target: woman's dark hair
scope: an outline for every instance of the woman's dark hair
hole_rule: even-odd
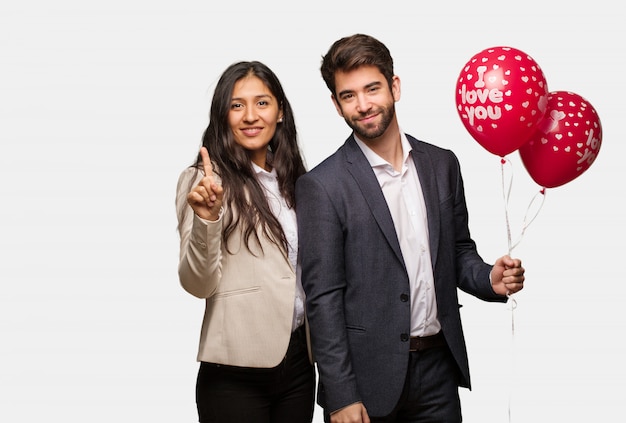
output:
[[[321,73],[322,77],[326,84],[332,95],[336,97],[335,73],[339,71],[346,72],[356,69],[362,66],[376,66],[385,78],[391,88],[394,74],[393,60],[389,50],[382,42],[371,36],[363,34],[354,34],[354,35],[342,38],[333,43],[326,55],[322,57]]]
[[[208,149],[215,173],[221,177],[224,190],[224,202],[225,206],[223,241],[226,242],[237,226],[242,226],[246,247],[250,250],[249,242],[252,236],[258,244],[260,232],[272,242],[283,247],[287,252],[287,240],[279,222],[272,212],[263,189],[256,179],[251,160],[243,147],[236,143],[228,119],[233,90],[237,81],[249,76],[256,76],[265,84],[277,100],[283,116],[282,123],[277,124],[276,131],[268,146],[268,162],[276,171],[280,191],[289,206],[295,208],[295,183],[298,177],[306,171],[298,142],[294,115],[291,106],[277,77],[272,70],[259,61],[242,61],[230,65],[222,74],[215,88],[210,109],[209,124],[202,137],[202,145]],[[202,168],[202,160],[199,154],[194,165],[198,169]]]

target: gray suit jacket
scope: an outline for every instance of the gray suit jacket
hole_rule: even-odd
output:
[[[318,403],[329,413],[356,402],[362,401],[371,416],[389,415],[399,398],[408,369],[410,321],[409,281],[391,215],[373,170],[351,135],[335,153],[299,179],[296,186],[298,223],[303,285],[307,295],[307,314],[310,326],[313,352],[319,371]],[[468,217],[461,174],[458,160],[452,152],[420,141],[407,135],[422,186],[427,210],[431,253],[439,318],[444,335],[459,368],[459,375],[451,375],[459,380],[460,386],[471,387],[466,347],[460,318],[457,288],[484,300],[505,302],[506,298],[493,293],[489,278],[491,267],[479,255],[468,228]]]

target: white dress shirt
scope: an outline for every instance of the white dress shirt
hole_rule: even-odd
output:
[[[423,336],[434,335],[440,331],[441,327],[437,317],[437,307],[429,243],[427,215],[424,199],[416,167],[411,155],[411,146],[401,130],[401,141],[403,153],[402,171],[396,171],[391,164],[382,158],[355,136],[356,141],[368,160],[377,178],[391,213],[404,260],[409,279],[411,304],[411,336]]]

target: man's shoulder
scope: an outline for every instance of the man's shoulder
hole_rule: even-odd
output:
[[[325,174],[333,170],[341,168],[345,168],[346,162],[346,155],[345,151],[346,147],[345,143],[335,151],[309,170],[307,173],[312,174]]]
[[[415,151],[420,152],[426,153],[432,156],[439,157],[455,157],[454,152],[450,149],[439,146],[433,143],[421,140],[409,134],[405,134],[408,140],[412,147]]]
[[[410,144],[415,148],[417,147],[430,150],[451,151],[447,149],[430,142],[419,139],[405,132],[405,135]]]

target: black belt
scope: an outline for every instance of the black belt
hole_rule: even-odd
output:
[[[440,332],[435,335],[420,337],[410,337],[410,352],[421,351],[436,347],[442,347],[447,345],[444,337],[442,332]]]

